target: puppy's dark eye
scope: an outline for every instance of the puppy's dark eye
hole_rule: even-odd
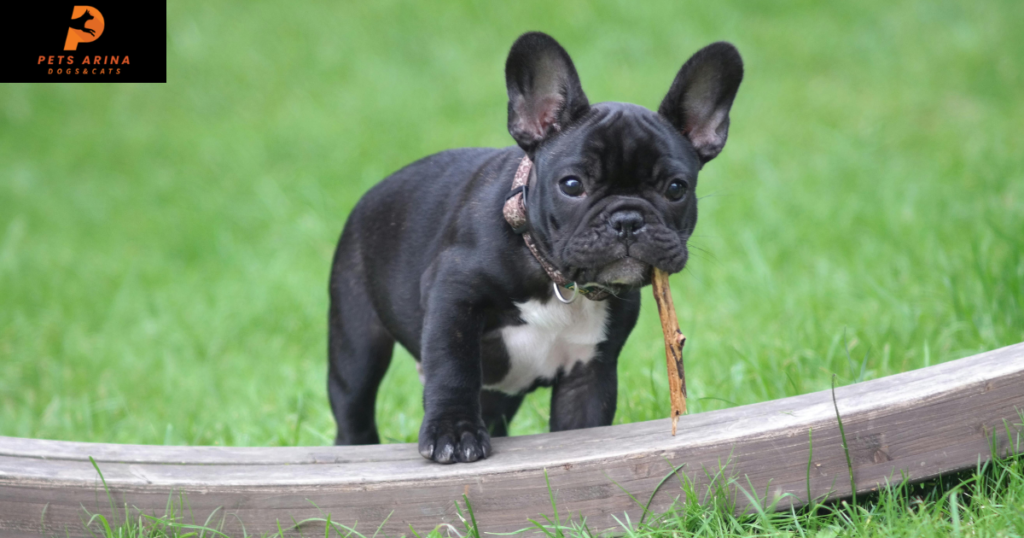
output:
[[[685,181],[679,180],[673,180],[668,186],[664,195],[671,201],[677,201],[682,199],[686,194],[688,190],[688,185]]]
[[[571,176],[564,178],[560,181],[559,186],[561,191],[568,196],[577,197],[584,193],[584,189],[580,180],[575,177]]]

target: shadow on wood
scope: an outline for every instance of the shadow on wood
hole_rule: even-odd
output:
[[[509,532],[530,526],[529,519],[552,513],[545,477],[546,472],[563,522],[584,516],[593,531],[618,527],[611,516],[627,512],[635,522],[642,511],[625,492],[645,502],[676,465],[694,483],[696,492],[708,490],[708,471],[753,487],[763,502],[781,508],[808,501],[807,464],[811,458],[810,496],[817,498],[849,496],[850,480],[830,391],[825,391],[680,418],[678,436],[670,436],[668,420],[494,440],[494,456],[478,463],[443,466],[425,461],[411,444],[358,447],[247,448],[112,445],[0,437],[0,535],[9,536],[48,534],[84,535],[84,509],[109,515],[110,505],[89,457],[96,458],[122,515],[126,504],[151,515],[162,515],[171,497],[183,495],[196,522],[202,523],[215,508],[226,514],[225,531],[241,535],[241,522],[249,534],[272,533],[294,521],[331,514],[331,519],[370,534],[386,519],[383,534],[408,534],[410,524],[421,534],[446,521],[462,531],[454,502],[467,494],[483,532]],[[993,446],[1002,454],[1020,452],[1021,414],[1024,410],[1024,343],[959,360],[836,389],[837,406],[843,419],[859,493],[905,476],[915,481],[974,466],[990,457]],[[682,493],[677,481],[669,479],[655,497],[651,511],[663,511]],[[735,496],[738,509],[749,508],[749,499],[743,494]],[[808,434],[813,431],[813,455],[809,455]]]

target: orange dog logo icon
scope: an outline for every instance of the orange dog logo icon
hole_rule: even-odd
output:
[[[96,40],[102,35],[104,28],[104,19],[100,11],[91,6],[74,6],[66,40],[64,50],[68,50],[72,51],[77,50],[78,43],[88,43]]]

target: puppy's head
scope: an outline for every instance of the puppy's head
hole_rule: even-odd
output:
[[[530,231],[568,278],[583,284],[597,284],[617,292],[649,283],[652,265],[672,274],[683,269],[688,257],[686,244],[696,224],[697,204],[694,194],[699,170],[723,149],[728,134],[729,112],[743,75],[742,59],[733,45],[722,42],[709,45],[692,56],[678,72],[656,114],[638,105],[611,102],[589,105],[570,56],[551,36],[535,32],[522,35],[513,45],[506,63],[509,132],[534,161],[527,207]]]

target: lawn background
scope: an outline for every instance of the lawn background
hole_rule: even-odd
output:
[[[622,99],[655,109],[683,60],[712,40],[735,42],[746,61],[746,76],[733,109],[729,145],[699,176],[700,216],[690,265],[672,280],[681,327],[689,338],[686,353],[691,413],[826,389],[834,372],[842,384],[904,371],[1024,340],[1024,2],[900,2],[540,2],[439,4],[383,2],[168,2],[168,85],[0,85],[0,435],[126,443],[252,445],[329,444],[334,426],[326,401],[326,290],[330,256],[347,214],[360,195],[390,172],[426,154],[457,146],[507,146],[503,60],[514,38],[525,30],[547,30],[569,49],[591,102]],[[668,412],[662,340],[653,301],[645,290],[642,318],[621,356],[618,423],[661,418]],[[421,417],[421,390],[409,355],[398,350],[377,405],[381,434],[389,441],[414,441]],[[549,391],[539,391],[530,397],[511,426],[514,434],[545,432]]]

